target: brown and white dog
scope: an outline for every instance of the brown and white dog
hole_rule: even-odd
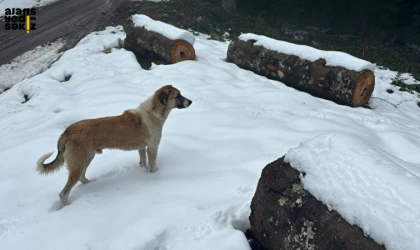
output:
[[[62,165],[66,162],[69,173],[68,181],[59,195],[61,203],[61,207],[67,205],[69,195],[75,184],[79,181],[83,184],[90,182],[85,175],[87,169],[94,157],[95,153],[102,153],[102,149],[138,150],[140,158],[140,167],[146,167],[146,150],[149,162],[149,171],[153,172],[157,170],[156,165],[157,153],[161,138],[163,125],[172,109],[176,108],[180,109],[189,107],[192,101],[182,96],[179,90],[170,85],[166,85],[157,90],[154,94],[142,103],[135,109],[126,110],[123,115],[83,120],[75,123],[71,125],[63,132],[58,141],[58,153],[55,159],[50,163],[44,164],[44,161],[50,157],[53,153],[48,153],[39,158],[37,162],[37,170],[42,174],[49,174],[59,170]]]

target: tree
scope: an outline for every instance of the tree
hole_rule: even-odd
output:
[[[236,13],[237,9],[237,0],[221,0],[222,7],[225,12],[230,13]]]
[[[396,4],[398,8],[398,12],[396,18],[396,26],[395,24],[397,31],[396,38],[394,42],[395,47],[396,46],[406,46],[406,31],[407,29],[410,25],[413,17],[415,13],[416,7],[418,5],[418,1],[414,0],[401,0]]]

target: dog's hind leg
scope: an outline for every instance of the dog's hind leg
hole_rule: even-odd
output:
[[[75,185],[79,179],[81,175],[83,170],[79,168],[72,171],[70,169],[68,180],[65,186],[59,195],[61,203],[61,207],[63,207],[67,205],[68,203],[68,198],[70,193],[72,189]]]
[[[142,148],[138,150],[140,159],[140,163],[139,163],[141,167],[146,167],[147,165],[146,147]]]
[[[82,174],[85,170],[85,168],[88,164],[91,158],[91,153],[84,148],[78,143],[67,143],[67,149],[65,153],[66,163],[67,161],[67,167],[69,171],[68,181],[59,195],[61,203],[61,207],[67,206],[68,202],[68,198],[70,193],[72,189],[78,181]]]
[[[85,175],[86,173],[86,171],[93,159],[95,154],[93,154],[91,158],[90,158],[79,179],[79,180],[82,184],[86,184],[90,182],[92,181],[88,179],[87,179]]]

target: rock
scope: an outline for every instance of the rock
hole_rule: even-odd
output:
[[[379,245],[373,240],[365,236],[363,232],[359,227],[350,225],[335,211],[329,211],[327,207],[304,189],[299,177],[302,173],[291,167],[288,163],[284,163],[284,157],[271,163],[264,168],[255,194],[252,200],[251,207],[252,212],[250,216],[251,232],[253,239],[253,245],[259,245],[258,249],[276,250],[285,249],[323,249],[330,250],[334,249],[347,250],[345,249],[358,250],[367,249],[372,250],[381,249],[385,249],[383,245]]]

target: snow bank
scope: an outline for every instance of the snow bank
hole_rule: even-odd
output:
[[[290,163],[293,167],[307,174],[302,179],[305,189],[325,204],[331,209],[335,210],[351,224],[355,224],[361,227],[365,233],[381,244],[385,243],[386,249],[395,249],[416,250],[420,245],[420,225],[419,221],[420,215],[419,209],[420,205],[420,168],[406,162],[354,135],[338,134],[333,135],[328,134],[319,136],[301,144],[287,152],[285,161]]]
[[[326,65],[331,66],[340,66],[351,70],[360,71],[365,69],[374,70],[375,66],[371,63],[367,61],[363,60],[342,52],[334,51],[323,51],[309,46],[303,45],[299,45],[283,41],[276,40],[265,36],[248,33],[238,36],[241,41],[256,40],[255,45],[264,47],[270,50],[278,51],[278,52],[286,54],[294,55],[307,60],[311,61],[315,61],[321,58],[326,59]]]
[[[195,36],[190,32],[160,21],[156,21],[145,15],[138,14],[131,16],[135,27],[143,27],[147,30],[158,33],[170,39],[175,40],[181,39],[186,41],[192,45],[194,45],[195,41]]]
[[[13,59],[9,64],[0,65],[0,92],[5,89],[12,87],[16,83],[28,78],[32,77],[48,69],[53,62],[57,60],[60,55],[59,50],[64,46],[64,42],[60,40],[55,41],[55,42],[41,46],[37,46],[35,49],[26,52]]]

